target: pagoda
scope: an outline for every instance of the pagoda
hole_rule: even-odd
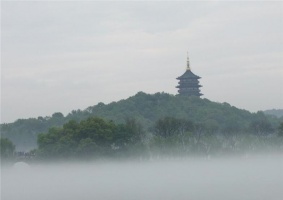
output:
[[[183,96],[195,96],[199,97],[202,95],[199,88],[203,86],[199,85],[199,79],[202,78],[198,76],[193,73],[192,72],[190,67],[189,58],[187,55],[187,68],[185,73],[176,79],[180,81],[178,83],[179,85],[175,87],[178,88],[179,88],[178,93]]]

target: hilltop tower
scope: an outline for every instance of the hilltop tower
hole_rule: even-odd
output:
[[[193,73],[192,72],[190,67],[189,58],[187,54],[187,68],[185,73],[176,79],[180,81],[178,83],[179,85],[175,87],[180,89],[178,91],[179,95],[188,96],[195,96],[199,97],[202,95],[199,88],[203,86],[199,85],[199,79],[202,78],[198,76]]]

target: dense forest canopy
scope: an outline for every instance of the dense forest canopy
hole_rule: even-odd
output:
[[[40,133],[47,133],[50,128],[60,127],[72,120],[77,123],[90,117],[99,117],[106,120],[111,120],[115,123],[120,124],[126,123],[127,120],[132,119],[136,120],[143,128],[147,132],[152,133],[155,129],[156,122],[167,117],[172,118],[189,121],[195,124],[199,124],[204,126],[212,133],[223,133],[227,134],[240,133],[251,133],[257,135],[264,135],[277,132],[281,119],[271,116],[266,116],[263,112],[251,113],[245,110],[239,109],[226,103],[218,103],[196,97],[190,97],[176,96],[165,93],[148,94],[140,92],[135,95],[124,100],[108,104],[100,103],[94,106],[89,107],[84,110],[74,110],[65,116],[59,112],[54,113],[51,117],[42,117],[26,119],[19,119],[13,123],[1,124],[1,137],[8,138],[16,145],[16,149],[26,151],[37,148],[37,138]]]
[[[208,156],[228,154],[238,154],[262,151],[282,151],[283,138],[273,134],[268,136],[241,133],[237,132],[229,133],[216,133],[216,129],[211,129],[211,126],[203,123],[196,123],[188,120],[171,117],[165,117],[160,119],[155,122],[152,128],[151,133],[144,131],[143,127],[135,119],[128,119],[124,124],[118,124],[111,121],[95,117],[91,117],[78,123],[73,119],[60,128],[53,128],[49,129],[48,133],[39,134],[38,139],[38,147],[36,154],[38,159],[57,159],[61,160],[72,159],[84,159],[124,158],[147,159],[166,157],[186,156],[195,155],[203,155]]]
[[[61,128],[50,128],[47,134],[38,134],[38,147],[37,156],[45,159],[48,158],[57,158],[61,159],[72,158],[89,158],[105,156],[114,156],[118,154],[122,154],[125,155],[130,148],[132,152],[137,149],[141,140],[143,133],[138,124],[133,120],[129,120],[124,124],[116,124],[112,121],[107,121],[96,117],[92,117],[78,122],[72,120],[67,123]]]
[[[272,109],[268,110],[265,110],[264,113],[268,115],[272,115],[278,117],[278,118],[282,118],[283,120],[283,109]]]
[[[4,159],[8,159],[13,157],[13,153],[15,150],[15,146],[9,139],[5,138],[0,138],[0,149],[1,157],[2,161]]]

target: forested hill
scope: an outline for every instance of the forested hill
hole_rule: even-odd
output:
[[[269,110],[265,110],[264,113],[268,115],[272,115],[278,117],[279,118],[283,117],[283,109],[271,109]]]
[[[203,99],[195,97],[188,97],[176,96],[165,93],[157,93],[152,95],[140,92],[126,100],[122,100],[108,104],[100,103],[94,106],[89,107],[84,110],[74,110],[66,116],[60,113],[55,113],[50,117],[42,117],[26,119],[20,119],[12,123],[1,125],[1,137],[7,137],[16,145],[17,150],[29,150],[36,147],[37,134],[42,133],[46,133],[50,127],[61,126],[71,120],[81,121],[91,116],[97,116],[105,119],[112,120],[117,123],[124,123],[126,119],[135,119],[143,126],[144,130],[150,132],[155,122],[159,119],[166,117],[171,117],[189,120],[195,123],[202,123],[208,128],[217,132],[266,132],[271,132],[279,126],[279,119],[270,116],[266,116],[263,112],[253,113],[239,109],[226,103],[219,103],[213,102],[207,99]]]

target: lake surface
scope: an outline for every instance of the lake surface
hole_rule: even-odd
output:
[[[205,158],[187,159],[173,159],[158,161],[149,161],[101,162],[84,164],[72,163],[65,164],[29,165],[22,163],[18,163],[10,168],[1,168],[1,200],[60,200],[64,199],[69,200],[174,200],[273,200],[283,200],[283,155],[261,155],[261,156],[203,159]]]

